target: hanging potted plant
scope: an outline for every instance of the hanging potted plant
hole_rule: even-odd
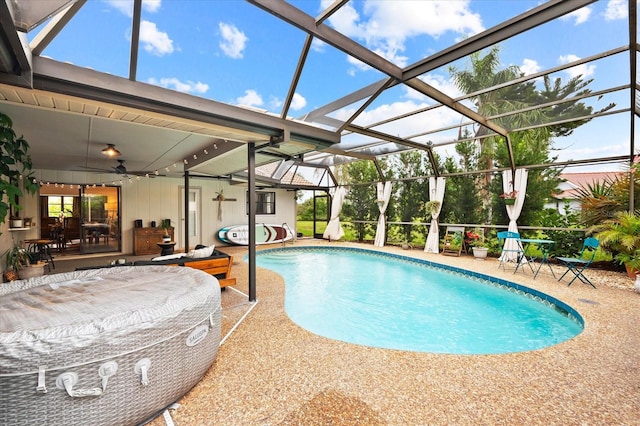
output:
[[[510,192],[506,192],[500,195],[500,198],[504,199],[505,205],[514,205],[516,200],[517,192],[516,190]]]
[[[442,204],[438,201],[428,201],[425,205],[425,209],[433,215],[437,213],[441,205]]]

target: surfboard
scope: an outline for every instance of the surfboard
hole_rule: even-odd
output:
[[[293,236],[289,228],[280,225],[268,224],[261,224],[256,224],[255,240],[257,245],[263,244],[282,243],[280,242],[291,240]],[[218,239],[225,243],[237,245],[249,245],[249,225],[235,225],[221,228],[218,232]]]

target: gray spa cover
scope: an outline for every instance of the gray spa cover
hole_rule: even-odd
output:
[[[119,267],[51,275],[0,285],[0,374],[37,371],[39,366],[47,364],[49,368],[72,361],[89,361],[93,355],[96,346],[101,348],[101,357],[106,358],[163,340],[194,325],[194,319],[182,313],[193,310],[196,305],[211,305],[215,309],[220,306],[220,289],[216,279],[210,275],[190,268],[159,266]],[[146,329],[153,329],[153,333],[136,333]],[[138,341],[131,341],[133,335]]]

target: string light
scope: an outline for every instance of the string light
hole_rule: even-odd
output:
[[[77,184],[77,186],[73,184],[66,184],[68,188],[73,189],[77,187],[78,189],[85,188],[95,188],[99,186],[105,189],[109,182],[97,182],[99,183],[87,184]],[[65,188],[65,183],[54,182],[53,184],[49,181],[45,182],[36,178],[32,178],[32,182],[41,186],[54,186],[57,188]],[[142,177],[151,178],[150,173],[145,173],[144,176],[140,175],[136,175],[136,180],[140,180]],[[114,180],[109,183],[112,185],[123,185],[123,180],[118,181]],[[163,167],[167,174],[171,172],[169,164],[168,166]],[[152,173],[156,176],[160,176],[159,170],[163,168],[161,168],[156,170]],[[184,165],[188,165],[190,161],[186,158],[182,160]],[[178,168],[178,162],[172,163],[174,169]],[[208,155],[210,151],[205,148],[203,151],[204,154]],[[197,153],[192,155],[194,160],[198,159]],[[217,144],[213,144],[213,149],[218,149]],[[129,182],[133,183],[133,178],[129,178]]]

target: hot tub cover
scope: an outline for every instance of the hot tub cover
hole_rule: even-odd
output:
[[[81,271],[51,275],[0,285],[0,392],[3,396],[0,411],[9,415],[2,420],[20,416],[14,423],[45,420],[59,424],[75,424],[73,419],[94,424],[133,424],[138,423],[177,399],[197,383],[215,359],[220,339],[220,288],[216,279],[210,275],[194,269],[162,266],[135,266]],[[75,375],[75,388],[90,393],[79,398],[63,386],[62,372]],[[131,404],[120,409],[126,413],[119,417],[109,400],[124,391]],[[143,383],[138,363],[144,359],[152,365],[144,373],[149,386]],[[52,413],[72,409],[84,411],[79,417],[63,415],[58,418]],[[103,375],[105,368],[110,374],[105,385]],[[123,406],[121,394],[117,404]],[[45,409],[49,401],[55,405]],[[100,387],[107,388],[99,395]]]

